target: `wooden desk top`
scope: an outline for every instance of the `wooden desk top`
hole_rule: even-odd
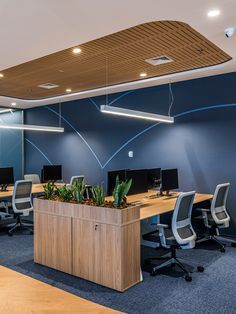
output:
[[[9,186],[7,190],[8,191],[3,191],[1,192],[0,190],[0,199],[12,197],[14,188],[13,186]],[[43,185],[45,184],[33,184],[32,189],[32,194],[36,194],[44,192]],[[58,187],[65,185],[67,183],[56,183],[55,185]],[[86,185],[86,187],[90,187],[92,185]]]
[[[60,313],[96,313],[100,314],[111,313],[121,313],[90,301],[86,300],[64,291],[12,270],[2,266],[0,266],[0,313],[24,314],[33,313],[49,313],[53,314]]]
[[[139,201],[143,204],[141,204],[140,215],[140,220],[142,220],[158,215],[169,212],[174,210],[175,205],[176,201],[176,198],[180,193],[172,193],[173,196],[176,196],[175,198],[166,196],[159,197],[153,198],[149,198],[150,196],[155,195],[155,191],[151,190],[146,193],[144,193],[133,195],[127,197],[127,201],[130,203]],[[194,204],[198,203],[212,199],[213,195],[209,194],[196,193],[194,200]]]
[[[165,196],[153,198],[149,198],[150,196],[155,195],[155,190],[150,190],[149,192],[143,193],[128,196],[126,200],[130,203],[134,202],[138,202],[138,201],[142,203],[140,213],[140,220],[146,219],[154,216],[169,212],[173,210],[175,206],[176,198]],[[194,203],[198,203],[212,199],[213,195],[209,194],[196,193]],[[33,184],[32,190],[32,194],[43,193],[43,184]],[[12,197],[13,191],[13,187],[9,187],[7,192],[0,192],[0,199],[5,198]],[[173,196],[178,196],[180,193],[172,193]],[[57,184],[57,186],[64,185],[61,183]],[[110,196],[105,199],[112,199]]]
[[[13,188],[13,186],[9,186],[7,190],[8,191],[6,191],[1,192],[0,190],[0,199],[12,197],[13,193],[14,186]],[[44,191],[43,188],[43,184],[33,184],[32,190],[32,194],[42,193]],[[59,187],[60,186],[64,185],[64,183],[57,183],[56,185]]]

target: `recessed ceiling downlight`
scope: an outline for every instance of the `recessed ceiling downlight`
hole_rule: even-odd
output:
[[[82,48],[76,47],[74,48],[72,49],[74,50],[72,50],[74,54],[78,54],[81,53],[82,50],[80,49]]]
[[[72,92],[72,89],[71,88],[67,88],[66,91],[68,93]]]
[[[142,73],[141,72],[139,76],[142,77],[146,77],[147,75],[147,73],[143,72]]]
[[[12,106],[16,106],[16,102],[12,102],[11,104]]]
[[[4,76],[4,74],[2,73],[0,73],[0,78],[3,78]]]
[[[220,15],[220,10],[218,9],[211,9],[213,10],[209,10],[207,14],[209,18],[210,17],[215,17]]]

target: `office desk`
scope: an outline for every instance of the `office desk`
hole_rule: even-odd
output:
[[[4,199],[12,197],[14,188],[14,186],[9,186],[7,190],[8,191],[4,191],[0,192],[0,199]],[[44,192],[43,185],[45,184],[33,184],[32,189],[32,194],[37,194],[42,193]],[[62,186],[66,183],[56,183],[55,185],[58,187]]]
[[[8,198],[12,197],[14,188],[14,186],[9,186],[7,190],[8,191],[1,191],[0,194],[0,199],[7,198]],[[43,188],[43,184],[33,184],[32,189],[32,194],[36,194],[41,193],[44,191]],[[60,183],[59,185],[61,185]]]
[[[147,192],[139,194],[131,195],[127,197],[127,202],[129,203],[140,202],[139,204],[141,208],[140,209],[140,220],[142,220],[166,213],[174,210],[175,205],[177,197],[180,193],[172,193],[172,196],[168,197],[169,196],[163,196],[152,198],[149,197],[155,195],[155,191],[151,190]],[[213,195],[211,194],[196,193],[194,200],[194,204],[195,204],[210,200],[212,199]],[[113,198],[109,196],[106,200],[110,200]]]
[[[4,199],[12,197],[14,188],[14,186],[9,186],[11,187],[8,187],[7,191],[0,191],[0,199]],[[37,194],[42,193],[44,192],[43,185],[45,184],[33,184],[32,189],[32,194]],[[56,183],[55,186],[60,187],[66,184],[67,183]],[[86,185],[87,188],[91,187],[91,185]]]

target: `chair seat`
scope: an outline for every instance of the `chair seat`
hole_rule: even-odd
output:
[[[207,214],[208,224],[211,226],[218,226],[221,224],[217,224],[214,220],[212,216],[210,211],[208,211]],[[222,212],[215,213],[216,217],[220,220],[223,220],[227,218],[227,216],[225,212],[226,211],[220,211]],[[203,219],[203,218],[202,214],[201,216],[196,216],[195,215],[194,220],[199,220],[197,219],[201,220]],[[224,223],[225,222],[222,222],[222,226]],[[197,209],[200,210],[202,209]]]
[[[208,214],[208,221],[209,225],[216,226],[220,226],[220,224],[217,224],[214,220],[211,214]],[[222,220],[228,217],[227,216],[225,213],[226,212],[218,212],[220,213],[216,213],[216,217],[220,220],[222,219]],[[222,222],[222,226],[224,223],[225,222]]]
[[[166,244],[170,246],[174,246],[177,245],[178,247],[178,244],[173,235],[172,237],[170,237],[166,238]]]
[[[159,235],[159,231],[158,230],[154,230],[156,231],[150,232],[148,233],[143,235],[143,239],[147,241],[161,243],[161,240]],[[174,237],[173,233],[171,228],[165,228],[166,245],[167,244],[169,246],[176,245],[178,244]]]

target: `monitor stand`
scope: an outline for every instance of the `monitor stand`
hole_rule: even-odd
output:
[[[8,185],[6,184],[1,184],[0,187],[0,192],[4,192],[9,190],[7,190]]]

